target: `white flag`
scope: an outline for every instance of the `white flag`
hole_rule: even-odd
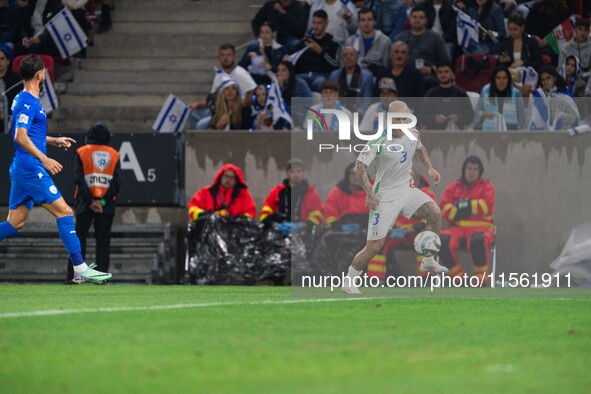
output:
[[[550,121],[549,105],[548,100],[544,93],[538,89],[534,94],[531,106],[531,112],[527,128],[529,130],[551,130]]]
[[[290,55],[287,60],[293,64],[294,65],[295,65],[303,53],[309,49],[310,48],[309,46],[305,46],[304,48]]]
[[[153,130],[160,132],[178,132],[182,131],[186,122],[188,116],[189,110],[185,103],[184,103],[173,94],[169,94],[169,95],[162,108],[153,126]]]
[[[471,41],[479,42],[478,22],[458,8],[454,6],[453,7],[457,14],[456,18],[457,30],[457,43],[462,47],[467,49],[470,45]]]
[[[46,113],[49,113],[58,108],[59,104],[57,96],[54,89],[53,84],[46,70],[45,71],[44,88],[39,97],[42,106]]]
[[[55,43],[59,51],[62,58],[67,58],[77,53],[82,49],[87,47],[87,36],[77,22],[71,13],[67,8],[64,8],[47,23],[46,27]]]
[[[271,77],[272,81],[270,89],[268,93],[267,101],[265,107],[272,111],[273,126],[281,119],[283,119],[291,125],[292,121],[291,117],[288,111],[280,90],[279,86],[275,77],[272,73],[268,74]]]

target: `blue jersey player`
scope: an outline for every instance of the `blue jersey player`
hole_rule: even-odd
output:
[[[23,227],[34,204],[39,204],[55,216],[59,234],[68,252],[74,267],[74,282],[85,282],[102,283],[111,278],[111,274],[100,272],[94,269],[94,264],[87,266],[82,257],[80,243],[75,230],[73,213],[54,184],[50,175],[56,175],[63,169],[62,165],[46,155],[46,144],[61,148],[68,149],[76,141],[67,137],[56,138],[47,136],[46,114],[40,103],[39,96],[42,89],[45,76],[45,66],[37,55],[27,55],[20,64],[20,73],[24,81],[24,90],[15,97],[12,106],[13,113],[11,130],[16,150],[10,169],[11,185],[8,219],[0,224],[0,240],[16,236]]]

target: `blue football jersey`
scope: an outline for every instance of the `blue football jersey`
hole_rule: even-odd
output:
[[[13,113],[11,125],[11,132],[14,141],[17,128],[25,128],[28,132],[28,136],[36,147],[46,155],[46,145],[47,125],[46,114],[39,100],[28,92],[22,91],[15,98],[12,104],[12,109]],[[34,157],[24,150],[21,146],[14,142],[16,151],[11,168],[12,173],[35,174],[41,172],[45,173],[45,169],[39,160]]]

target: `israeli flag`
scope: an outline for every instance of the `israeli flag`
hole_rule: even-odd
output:
[[[58,98],[55,92],[53,84],[46,70],[45,72],[44,88],[39,97],[41,105],[46,113],[50,113],[51,112],[59,107],[59,103]]]
[[[267,101],[265,107],[271,110],[272,114],[273,124],[275,125],[279,119],[283,119],[291,125],[292,121],[291,117],[288,111],[280,90],[277,80],[274,74],[268,73],[272,80],[271,87],[268,93]]]
[[[59,51],[62,58],[67,58],[77,53],[82,49],[87,47],[87,37],[81,27],[80,27],[71,13],[67,8],[64,8],[58,13],[47,23],[46,27],[55,43]]]
[[[527,129],[532,130],[550,130],[550,117],[549,110],[548,101],[544,93],[537,91],[534,94],[533,101],[529,123]]]
[[[169,95],[162,108],[153,126],[153,130],[157,132],[178,132],[182,131],[188,117],[189,110],[185,103],[172,94]]]
[[[304,48],[290,55],[287,60],[293,64],[294,65],[295,65],[304,52],[308,50],[309,48],[309,46],[305,46]]]
[[[458,45],[464,48],[468,48],[472,40],[476,42],[479,42],[478,22],[458,8],[454,6],[453,7],[457,14],[456,18],[457,28],[457,35]]]

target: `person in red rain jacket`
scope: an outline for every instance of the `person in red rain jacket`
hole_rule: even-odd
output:
[[[261,222],[270,223],[275,223],[275,228],[280,232],[285,234],[304,228],[306,221],[319,226],[324,220],[322,212],[322,202],[316,188],[304,179],[305,173],[303,162],[298,159],[292,159],[287,163],[286,168],[287,178],[280,184],[274,187],[269,193],[264,202],[262,210],[259,218]]]
[[[346,214],[369,214],[369,209],[365,206],[366,194],[362,189],[353,170],[356,163],[352,163],[347,166],[343,179],[329,191],[323,211],[326,222],[329,226]]]
[[[195,222],[203,212],[214,213],[223,216],[230,217],[245,216],[250,218],[254,218],[256,214],[256,207],[244,178],[242,171],[235,164],[225,164],[217,173],[212,184],[201,189],[196,193],[190,201],[188,207],[188,211],[190,218]]]
[[[441,232],[441,250],[439,255],[442,264],[449,268],[449,275],[454,276],[463,276],[464,272],[456,251],[463,245],[468,249],[473,260],[475,275],[486,283],[490,248],[494,240],[494,225],[493,218],[495,206],[495,188],[490,181],[482,178],[484,168],[481,160],[476,156],[470,156],[463,162],[461,178],[447,186],[440,203],[443,219],[449,222],[449,226]]]
[[[399,215],[392,231],[385,244],[383,255],[377,255],[368,263],[367,276],[377,276],[380,280],[384,280],[386,275],[386,261],[390,250],[394,251],[404,249],[412,250],[415,236],[420,232],[424,230],[426,225],[424,221],[414,221],[406,218],[402,215]],[[411,175],[413,179],[413,183],[422,191],[434,200],[432,201],[438,202],[434,192],[430,189],[430,185],[427,179],[413,169]],[[417,254],[416,261],[419,268],[419,274],[422,276],[429,274],[425,271],[421,271],[420,266],[423,258]],[[394,263],[390,261],[389,265],[392,266]]]

